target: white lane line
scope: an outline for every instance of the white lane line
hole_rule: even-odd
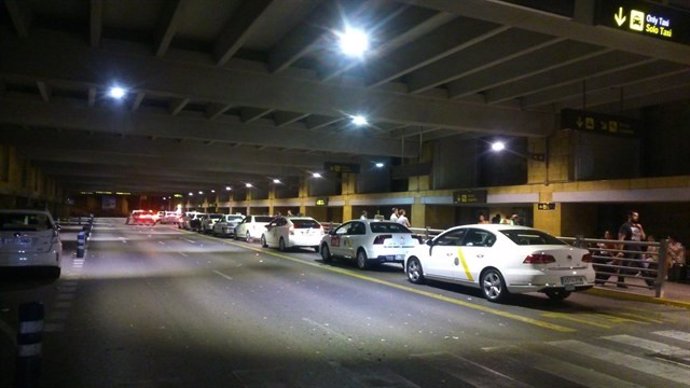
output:
[[[228,280],[233,280],[233,278],[228,275],[225,274],[219,271],[215,270],[213,270],[213,272],[224,278]]]
[[[177,252],[184,257],[190,257],[188,255],[183,252]]]
[[[686,342],[690,342],[690,333],[686,332],[671,330],[667,331],[657,331],[652,333],[654,334],[674,339]]]
[[[302,320],[325,331],[330,334],[339,338],[345,341],[352,342],[352,338],[342,334],[330,328],[328,323],[324,324],[319,323],[315,321],[305,317],[303,317]]]
[[[592,358],[648,374],[656,377],[670,380],[682,384],[686,384],[690,379],[690,370],[663,362],[634,356],[602,347],[595,346],[575,340],[557,341],[547,342],[547,344],[568,352],[574,352]]]
[[[165,245],[165,242],[159,240],[158,243],[158,244]]]
[[[658,342],[632,336],[628,335],[614,335],[610,336],[601,337],[607,340],[640,348],[656,353],[668,356],[686,359],[690,359],[690,350],[688,350]]]
[[[185,238],[181,238],[184,240],[193,244],[197,242],[194,240],[189,239]]]

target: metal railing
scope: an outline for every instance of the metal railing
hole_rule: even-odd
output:
[[[593,266],[596,274],[596,282],[601,285],[608,284],[615,284],[620,287],[646,288],[653,289],[656,297],[663,297],[667,271],[667,257],[668,239],[655,242],[627,241],[585,238],[581,236],[575,237],[558,237],[562,240],[574,246],[587,249],[592,253]],[[643,279],[643,284],[636,282],[626,282],[626,279]],[[628,248],[623,250],[621,246]]]

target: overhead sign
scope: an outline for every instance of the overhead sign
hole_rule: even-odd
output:
[[[487,197],[487,190],[462,190],[460,191],[455,191],[453,194],[453,204],[465,204],[482,203],[486,203]]]
[[[595,18],[595,23],[625,31],[664,40],[687,44],[690,44],[690,14],[679,10],[642,1],[626,0],[598,0],[597,5],[597,12]]]
[[[625,136],[637,136],[639,131],[640,126],[639,121],[624,117],[572,109],[563,109],[561,112],[561,129],[573,129],[605,134]]]
[[[328,204],[329,198],[327,197],[320,197],[322,198],[317,198],[315,202],[315,206],[327,206]]]
[[[324,170],[335,173],[360,173],[360,165],[352,163],[344,163],[324,162]]]
[[[556,204],[554,203],[538,203],[538,207],[537,205],[538,210],[554,210],[556,206]]]

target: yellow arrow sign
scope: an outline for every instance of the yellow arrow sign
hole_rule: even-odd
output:
[[[625,22],[627,18],[624,14],[623,8],[621,7],[619,7],[618,13],[614,15],[614,18],[619,27],[623,25]]]

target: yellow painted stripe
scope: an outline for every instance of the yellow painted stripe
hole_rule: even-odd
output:
[[[617,315],[630,317],[633,319],[641,321],[646,321],[654,323],[660,323],[658,324],[664,323],[664,321],[646,316],[630,312],[616,312]]]
[[[356,278],[362,280],[382,285],[456,305],[480,311],[486,313],[521,322],[553,331],[567,333],[576,332],[577,330],[572,328],[508,312],[485,306],[479,305],[442,295],[414,288],[393,283],[341,268],[321,264],[302,260],[285,255],[266,249],[252,247],[242,243],[228,241],[218,240],[209,236],[199,235],[201,237],[209,239],[214,241],[236,246],[302,264]]]
[[[626,318],[620,314],[602,313],[597,313],[596,316],[599,316],[604,319],[613,323],[635,323],[639,324],[648,325],[650,322],[638,319],[630,318],[631,317]]]
[[[601,328],[610,329],[612,326],[591,321],[586,319],[580,318],[571,314],[559,313],[543,313],[542,316],[549,318],[561,319],[575,322],[583,324],[597,327]]]
[[[458,256],[461,262],[464,269],[465,273],[466,276],[469,281],[474,281],[474,280],[471,274],[465,258],[463,253],[462,248],[458,248]]]

